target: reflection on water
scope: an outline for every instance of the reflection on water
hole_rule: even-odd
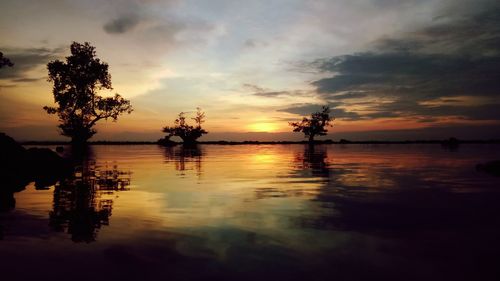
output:
[[[496,145],[465,145],[452,150],[436,145],[271,145],[165,147],[143,145],[139,146],[97,146],[79,162],[74,175],[45,190],[37,190],[32,183],[25,191],[14,194],[17,203],[14,209],[0,214],[0,266],[10,269],[5,280],[53,280],[52,268],[58,268],[58,274],[77,280],[95,279],[95,272],[106,272],[107,280],[257,280],[365,280],[369,279],[404,280],[499,280],[498,258],[500,229],[500,178],[476,171],[475,164],[500,158],[500,151]],[[27,263],[33,270],[24,270]],[[81,268],[94,268],[90,272]]]
[[[66,232],[71,234],[71,239],[75,242],[91,242],[96,239],[98,231],[102,225],[109,225],[109,221],[112,211],[114,193],[117,191],[127,191],[130,184],[130,172],[125,172],[118,170],[117,165],[107,166],[97,166],[94,161],[84,161],[76,170],[74,176],[67,179],[64,179],[55,185],[53,195],[53,209],[49,214],[51,230],[62,232]]]
[[[299,152],[295,160],[299,165],[296,169],[296,171],[305,171],[310,170],[312,175],[315,176],[328,178],[330,174],[330,169],[327,162],[328,156],[326,146],[311,146],[307,145],[309,146],[305,146],[303,154]]]
[[[192,145],[188,146],[183,146],[165,147],[165,154],[166,162],[175,164],[175,169],[180,172],[180,175],[185,175],[185,171],[195,169],[196,175],[200,176],[202,172],[202,161],[203,153],[202,148],[198,145]]]

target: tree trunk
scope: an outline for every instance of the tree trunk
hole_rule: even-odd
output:
[[[308,139],[309,143],[309,144],[313,144],[314,142],[314,135],[312,134],[310,135],[309,136],[309,141]]]
[[[185,136],[185,137],[182,138],[183,142],[183,145],[188,146],[195,145],[197,143],[196,139],[194,139],[190,137]]]
[[[85,146],[87,144],[88,138],[87,138],[80,136],[73,136],[71,140],[71,144],[74,146]]]

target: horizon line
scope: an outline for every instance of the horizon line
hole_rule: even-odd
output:
[[[500,139],[496,138],[484,139],[459,139],[452,137],[445,139],[425,139],[403,140],[354,140],[342,139],[335,141],[331,139],[321,140],[316,140],[312,143],[319,144],[420,144],[452,144],[483,143],[500,144]],[[287,140],[281,141],[262,141],[252,140],[238,141],[219,140],[215,141],[200,141],[195,144],[221,144],[219,145],[227,144],[231,145],[232,144],[309,144],[308,140],[296,141]],[[95,141],[89,141],[88,144],[111,144],[109,145],[118,144],[158,144],[158,141],[126,141],[128,140],[120,141],[97,140]],[[59,145],[57,144],[68,145],[72,143],[69,141],[49,141],[51,140],[41,141],[32,140],[30,141],[19,141],[20,144],[27,145]],[[182,145],[184,142],[175,142],[176,145]]]

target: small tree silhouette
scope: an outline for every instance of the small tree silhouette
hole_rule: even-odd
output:
[[[198,108],[197,109],[196,117],[190,118],[196,122],[196,126],[188,125],[186,121],[186,117],[184,112],[179,113],[178,117],[175,121],[173,126],[168,126],[164,127],[162,131],[167,134],[163,141],[167,143],[172,136],[177,136],[182,139],[184,144],[192,144],[196,143],[197,139],[208,132],[201,127],[201,124],[205,122],[205,113],[200,110],[202,109]]]
[[[2,67],[7,66],[12,67],[14,65],[8,58],[4,57],[2,52],[0,52],[0,68],[4,68]]]
[[[100,97],[96,92],[103,89],[112,90],[111,81],[111,76],[108,72],[108,64],[100,61],[96,56],[95,48],[87,42],[83,44],[73,42],[70,47],[71,51],[71,55],[66,58],[66,63],[58,60],[50,62],[47,66],[49,73],[48,81],[53,82],[53,90],[54,100],[58,107],[44,107],[48,114],[57,114],[61,123],[59,126],[62,135],[70,137],[73,144],[84,144],[97,132],[93,127],[98,120],[111,118],[115,122],[119,115],[125,112],[130,113],[133,111],[129,101],[116,94],[112,97]]]
[[[335,118],[329,116],[330,110],[329,106],[323,106],[321,111],[316,112],[311,114],[310,118],[304,117],[302,121],[296,122],[290,122],[289,125],[293,127],[293,132],[300,132],[304,133],[305,137],[308,137],[310,143],[314,143],[314,137],[317,135],[326,135],[328,131],[327,131],[326,127],[331,126],[330,122]]]

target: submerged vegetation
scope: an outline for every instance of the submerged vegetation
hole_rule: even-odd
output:
[[[196,116],[190,119],[195,120],[195,126],[189,125],[186,120],[186,113],[182,112],[178,114],[178,118],[174,122],[174,126],[167,126],[163,128],[162,132],[167,134],[163,139],[159,140],[159,143],[165,145],[173,144],[174,142],[169,139],[174,136],[181,138],[183,140],[183,144],[195,144],[200,137],[208,132],[201,127],[201,124],[205,122],[205,113],[200,109],[202,108],[197,108]]]
[[[325,127],[333,126],[330,124],[334,118],[330,116],[330,108],[327,106],[323,106],[322,110],[311,114],[310,118],[304,117],[301,121],[297,122],[290,122],[289,125],[293,127],[293,132],[302,132],[306,138],[308,138],[309,143],[313,143],[315,135],[322,136],[326,135],[328,131]]]

